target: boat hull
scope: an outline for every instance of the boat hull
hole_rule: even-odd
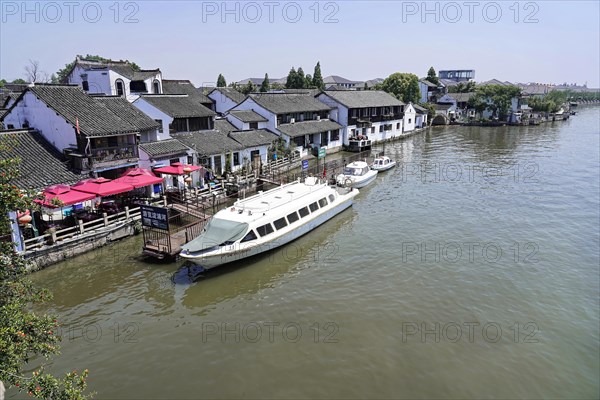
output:
[[[199,255],[180,253],[181,257],[197,265],[201,266],[205,269],[211,269],[221,265],[237,261],[269,251],[282,246],[306,234],[348,208],[352,206],[354,195],[330,209],[299,226],[293,230],[268,242],[261,243],[257,244],[253,243],[239,243],[229,246],[223,246],[218,250]]]

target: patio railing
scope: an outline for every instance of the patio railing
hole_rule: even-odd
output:
[[[125,206],[125,210],[116,214],[110,216],[105,213],[103,213],[101,218],[86,222],[77,219],[78,224],[72,227],[54,230],[33,238],[28,239],[23,241],[24,247],[24,251],[31,251],[59,241],[69,239],[87,233],[106,228],[119,226],[131,221],[141,219],[141,214],[140,207],[130,208]],[[150,205],[162,205],[166,206],[166,201],[163,199],[151,202]]]

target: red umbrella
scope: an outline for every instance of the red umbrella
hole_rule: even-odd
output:
[[[72,189],[82,192],[90,193],[94,194],[98,196],[107,196],[130,191],[134,189],[132,185],[114,181],[112,180],[101,177],[102,178],[92,179],[86,180],[79,182],[72,187]]]
[[[172,165],[158,168],[153,171],[157,173],[172,175],[185,175],[189,173],[200,169],[200,167],[177,162]]]
[[[127,171],[119,178],[112,181],[131,185],[135,188],[138,188],[155,184],[162,183],[164,178],[157,177],[150,171],[140,168],[132,168]]]
[[[95,194],[86,193],[74,190],[66,184],[57,184],[59,185],[48,186],[43,192],[44,198],[33,200],[37,203],[49,207],[56,208],[60,207],[59,205],[52,203],[52,199],[57,199],[64,205],[71,205],[95,198]]]

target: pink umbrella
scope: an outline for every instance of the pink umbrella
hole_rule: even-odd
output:
[[[155,173],[158,173],[172,175],[185,175],[190,172],[196,171],[200,169],[200,167],[181,163],[177,162],[169,166],[161,167],[154,170]],[[186,171],[183,170],[186,169]]]
[[[150,171],[140,168],[132,168],[127,171],[119,178],[112,181],[126,184],[131,185],[135,188],[138,188],[155,184],[162,183],[164,178],[157,177]]]
[[[134,189],[134,186],[125,183],[119,182],[101,177],[101,178],[85,180],[77,183],[71,189],[82,192],[91,193],[98,196],[107,196],[130,191]]]
[[[49,207],[56,208],[61,207],[53,202],[52,204],[52,199],[58,199],[62,205],[71,205],[83,202],[83,201],[90,200],[96,197],[94,194],[86,193],[74,190],[66,184],[59,184],[57,185],[50,186],[43,190],[43,194],[44,198],[33,200],[37,203]]]

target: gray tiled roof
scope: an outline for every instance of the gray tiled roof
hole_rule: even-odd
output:
[[[214,124],[214,129],[227,134],[227,133],[239,130],[234,125],[227,120],[225,119],[215,119]]]
[[[312,88],[310,89],[279,89],[271,90],[270,92],[275,93],[279,93],[298,94],[302,94],[315,97],[313,96],[317,95],[321,90],[320,89]]]
[[[466,102],[476,93],[474,92],[468,92],[466,93],[451,93],[447,94],[449,95],[457,101],[455,102]]]
[[[269,120],[256,112],[252,110],[233,110],[229,113],[238,119],[243,122],[266,122]]]
[[[271,93],[259,93],[250,95],[255,102],[264,108],[276,114],[309,112],[314,111],[329,111],[331,108],[324,104],[313,97],[301,94]]]
[[[205,130],[186,133],[178,133],[171,135],[184,144],[197,152],[200,156],[207,156],[225,153],[231,151],[238,151],[244,149],[239,143],[227,136],[227,133],[220,132],[215,130]]]
[[[246,97],[245,95],[238,91],[232,88],[228,87],[221,87],[219,88],[214,88],[209,94],[213,94],[213,98],[216,94],[213,92],[216,92],[221,93],[219,94],[228,98],[237,104],[241,103]]]
[[[416,112],[421,114],[426,113],[428,113],[428,110],[425,108],[419,105],[415,104],[413,104],[413,108],[414,107]]]
[[[130,121],[119,116],[125,114],[122,109],[118,116],[102,102],[91,96],[86,94],[76,85],[56,85],[36,84],[35,86],[27,88],[9,110],[13,109],[27,93],[31,92],[49,107],[68,121],[74,128],[79,121],[80,132],[84,135],[92,137],[118,134],[133,133],[147,129],[147,121],[143,121],[141,126],[135,125],[141,120],[135,119]]]
[[[279,125],[278,130],[283,133],[291,137],[304,136],[302,135],[318,133],[342,128],[342,126],[336,122],[326,119],[323,120],[319,120],[298,122],[291,124],[283,124]]]
[[[0,144],[5,148],[0,148],[0,158],[11,158],[16,157],[20,158],[19,169],[20,175],[15,181],[15,185],[22,189],[28,189],[41,190],[50,185],[62,183],[73,184],[88,177],[75,173],[69,169],[67,160],[56,148],[46,141],[39,132],[31,130],[0,131]]]
[[[101,103],[118,116],[123,119],[132,123],[140,129],[140,131],[153,130],[160,127],[158,123],[134,106],[124,98],[117,96],[93,96],[96,101]]]
[[[167,139],[165,140],[156,141],[144,143],[139,144],[139,148],[141,149],[151,157],[153,158],[156,157],[187,153],[188,147],[176,139]]]
[[[402,106],[404,103],[388,93],[381,91],[373,91],[370,90],[366,91],[327,91],[323,93],[348,108],[380,107],[391,106]]]
[[[229,135],[230,137],[238,142],[246,148],[252,147],[256,147],[270,144],[279,137],[275,134],[265,129],[261,129],[259,130],[252,130],[231,132]]]
[[[188,95],[173,95],[163,94],[161,95],[142,95],[141,98],[171,117],[178,118],[207,117],[216,115],[216,113],[201,104]]]
[[[426,79],[420,79],[419,82],[424,84],[429,87],[433,88],[437,88],[439,86],[431,82]]]
[[[167,80],[163,79],[162,82],[163,94],[187,94],[191,97],[196,98],[200,103],[205,104],[212,104],[212,100],[203,93],[202,89],[198,89],[188,80]]]
[[[340,76],[335,75],[326,76],[323,80],[325,84],[331,83],[342,84],[353,84],[362,83],[362,81],[355,81],[344,78]]]

